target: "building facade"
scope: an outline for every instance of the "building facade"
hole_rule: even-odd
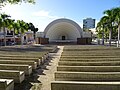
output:
[[[62,42],[62,43],[69,42],[77,43],[79,38],[79,42],[82,38],[91,38],[91,33],[87,32],[83,32],[83,31],[79,25],[74,21],[69,19],[64,18],[58,19],[57,19],[48,24],[45,29],[43,33],[44,37],[40,37],[41,39],[38,40],[41,41],[43,44],[42,40],[46,41],[43,39],[42,38],[46,38],[46,40],[49,40],[49,43]]]

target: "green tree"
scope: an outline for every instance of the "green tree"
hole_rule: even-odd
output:
[[[21,37],[21,45],[23,45],[23,39],[22,41],[23,35],[24,33],[28,31],[28,24],[22,20],[17,20],[18,31]]]
[[[101,37],[102,39],[102,43],[104,46],[104,37],[107,31],[108,25],[108,20],[109,20],[108,16],[103,16],[99,22],[98,23],[96,28],[100,39]]]
[[[35,3],[35,0],[0,0],[0,3],[5,3],[16,4],[24,2],[27,3]]]
[[[117,47],[119,47],[120,34],[120,7],[117,7],[112,9],[114,19],[114,23],[118,26],[118,40]]]
[[[108,17],[108,21],[109,33],[109,45],[111,45],[112,33],[112,25],[114,21],[113,13],[112,10],[107,10],[103,12],[105,13],[104,14]]]
[[[10,16],[6,14],[1,14],[2,24],[4,36],[4,44],[6,47],[6,29],[9,25],[9,19],[8,19]]]

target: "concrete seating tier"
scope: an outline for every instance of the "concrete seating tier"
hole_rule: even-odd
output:
[[[30,75],[32,72],[32,66],[26,65],[12,64],[0,64],[0,70],[15,70],[24,71],[25,73],[25,75]]]
[[[41,64],[41,60],[37,58],[28,58],[16,57],[0,57],[1,60],[14,60],[18,61],[16,60],[25,61],[33,61],[37,62],[37,65],[40,65]]]
[[[120,58],[120,56],[61,56],[61,59],[67,58],[78,59],[82,59],[86,58],[90,59],[91,58],[96,58],[94,59],[99,58]]]
[[[19,55],[13,54],[9,54],[5,55],[7,54],[1,54],[0,52],[0,57],[12,57],[16,58],[14,57],[21,58],[33,58],[42,59],[43,56],[49,57],[48,56],[49,53],[41,53],[38,55],[33,54],[29,55],[25,55],[17,54]]]
[[[103,46],[91,45],[86,45],[88,46],[84,45],[68,45],[70,46],[66,46],[65,45],[64,50],[69,49],[69,50],[74,49],[84,50],[85,49],[89,50],[90,49],[94,50],[95,49],[99,50],[100,48],[100,50],[105,49],[110,50],[114,49],[118,50],[118,48],[116,47],[111,47],[107,46],[109,47]]]
[[[15,84],[16,83],[20,83],[25,79],[25,75],[24,71],[20,71],[10,70],[0,70],[0,78],[1,78],[5,79],[3,78],[10,79],[14,79]]]
[[[55,73],[55,80],[58,81],[119,81],[120,79],[120,72],[68,72],[62,71],[58,71],[56,72]]]
[[[120,66],[58,66],[57,69],[57,71],[61,71],[74,72],[120,72]]]
[[[105,50],[100,51],[99,52],[97,51],[63,51],[62,55],[63,53],[63,55],[65,54],[78,54],[76,53],[81,54],[115,54],[115,53],[120,55],[119,53],[120,51],[115,51],[107,50],[109,51]],[[75,53],[73,53],[73,52],[74,52]]]
[[[0,60],[0,64],[16,64],[20,65],[18,64],[28,65],[32,66],[32,69],[36,69],[37,67],[37,63],[33,61],[26,61],[14,60]]]
[[[120,65],[120,48],[113,47],[97,46],[79,45],[81,46],[75,45],[77,46],[69,45],[70,46],[65,46],[61,55],[60,59],[58,63],[57,70],[55,73],[55,81],[51,82],[51,90],[119,90],[120,86]]]
[[[8,55],[2,54],[0,52],[0,57],[5,57],[3,56],[8,57],[17,57],[30,58],[40,58],[45,54],[33,55],[24,55],[18,54],[20,55],[12,54],[6,54]]]
[[[84,82],[80,81],[81,82],[73,81],[55,81],[51,82],[51,90],[119,90],[120,86],[120,82],[113,82],[115,81],[111,82],[97,82],[99,81],[95,82],[87,82],[89,81]]]
[[[59,60],[58,65],[65,66],[120,66],[120,61],[106,61],[92,62],[81,62],[69,61],[71,62],[65,61],[60,61]]]
[[[69,61],[82,62],[92,62],[105,61],[120,61],[120,58],[96,58],[98,59],[94,58],[83,58],[85,59],[81,58],[73,58],[75,59],[69,58],[60,58],[59,62],[60,61]]]
[[[13,79],[0,79],[0,90],[14,90],[14,83]]]
[[[107,53],[105,54],[99,53],[101,54],[89,54],[91,53],[87,54],[77,54],[73,53],[71,54],[65,53],[60,56],[112,56],[110,55],[116,56],[120,55],[120,54],[116,54],[112,53],[108,54]],[[78,51],[78,53],[79,53],[79,52]]]

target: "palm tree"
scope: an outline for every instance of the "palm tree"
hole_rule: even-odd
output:
[[[4,44],[6,47],[6,28],[8,27],[9,23],[9,19],[8,19],[10,16],[6,14],[1,14],[2,21],[2,25],[4,34]]]
[[[119,47],[120,34],[120,7],[116,7],[118,8],[113,8],[112,10],[114,18],[114,22],[118,27],[118,40],[117,47]]]
[[[19,33],[21,37],[21,45],[23,45],[23,40],[22,39],[23,35],[27,30],[28,32],[28,24],[22,20],[17,20],[17,22],[19,29],[18,28],[19,32]]]
[[[109,18],[107,16],[103,16],[99,22],[98,23],[96,29],[98,30],[99,34],[102,34],[102,43],[104,46],[104,38],[105,30],[107,30],[107,26]]]
[[[111,47],[111,43],[112,31],[112,25],[114,21],[113,13],[112,10],[107,10],[105,11],[104,12],[104,13],[108,18],[109,31],[109,44]]]

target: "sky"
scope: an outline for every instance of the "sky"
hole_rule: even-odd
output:
[[[96,19],[96,24],[104,14],[102,13],[106,10],[116,7],[120,6],[120,0],[35,0],[36,3],[35,4],[23,3],[15,5],[12,5],[8,4],[4,7],[3,7],[1,12],[3,12],[11,16],[12,19],[19,20],[24,20],[26,22],[31,22],[36,26],[34,27],[39,28],[39,31],[42,32],[43,32],[46,26],[51,22],[57,19],[61,18],[65,18],[70,19],[76,22],[82,27],[83,27],[83,19],[87,18],[91,18]]]

